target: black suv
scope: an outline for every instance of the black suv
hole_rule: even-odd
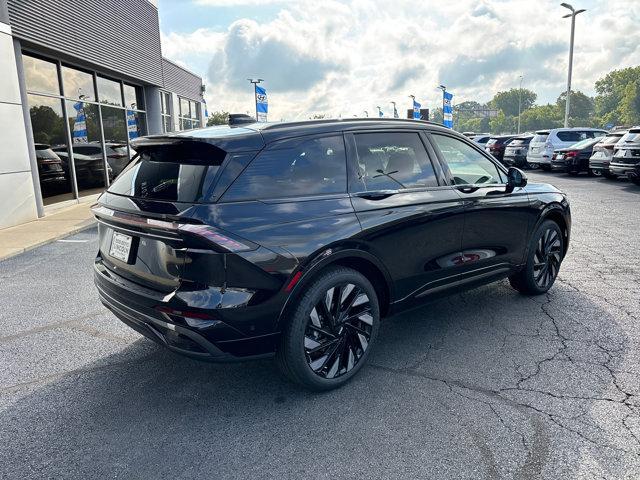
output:
[[[506,146],[503,157],[502,162],[506,167],[514,166],[520,168],[531,168],[527,162],[527,156],[529,144],[533,138],[533,135],[524,135],[516,137]]]
[[[138,139],[134,145],[137,155],[92,208],[99,223],[99,252],[95,261],[95,280],[102,302],[121,320],[145,336],[181,354],[214,361],[274,355],[286,376],[309,388],[319,390],[340,386],[360,370],[375,342],[381,318],[441,296],[508,277],[514,288],[525,294],[542,294],[552,286],[568,247],[571,221],[568,199],[550,184],[528,184],[524,173],[514,167],[508,171],[470,139],[433,123],[411,120],[360,119],[218,127]]]

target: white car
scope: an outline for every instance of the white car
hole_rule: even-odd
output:
[[[546,171],[551,171],[551,162],[554,150],[568,147],[580,141],[590,138],[597,138],[602,137],[607,134],[606,130],[590,128],[575,127],[571,128],[560,128],[536,131],[535,135],[529,144],[529,148],[527,156],[527,163],[534,168],[539,167]]]

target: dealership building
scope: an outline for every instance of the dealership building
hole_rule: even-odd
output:
[[[157,1],[151,0],[0,0],[0,192],[0,229],[34,220],[62,207],[80,202],[92,202],[119,172],[134,153],[129,143],[138,136],[195,128],[203,124],[205,111],[203,79],[162,57]]]

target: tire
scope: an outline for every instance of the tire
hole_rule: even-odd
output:
[[[525,267],[515,275],[509,277],[510,284],[516,290],[525,295],[538,295],[546,293],[555,282],[561,265],[564,248],[564,239],[560,227],[554,221],[545,220],[538,228],[532,236],[529,247]]]
[[[551,171],[551,166],[549,165],[544,164],[540,164],[539,167],[541,169],[544,171],[549,172]]]
[[[602,170],[598,169],[589,169],[589,175],[595,177],[602,177],[603,175],[603,174]]]
[[[631,180],[635,185],[640,186],[640,177],[633,177]]]
[[[347,383],[365,364],[377,337],[380,320],[379,302],[375,290],[369,281],[357,271],[344,267],[329,267],[323,271],[306,287],[303,295],[299,297],[286,322],[276,354],[276,361],[282,373],[292,381],[310,390],[319,391],[334,389]]]
[[[577,171],[567,171],[568,175],[573,177],[577,177],[579,174],[579,172]]]
[[[603,174],[604,177],[609,180],[615,180],[618,178],[617,175],[614,174],[608,171],[604,171]]]

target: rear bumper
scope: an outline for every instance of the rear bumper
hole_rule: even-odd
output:
[[[505,155],[503,158],[503,163],[508,166],[517,166],[515,167],[525,166],[527,163],[527,159],[526,155]]]
[[[606,160],[589,160],[589,168],[593,170],[597,170],[605,172],[607,172],[611,169],[609,169],[610,161]]]
[[[609,166],[609,170],[614,174],[621,176],[628,176],[632,179],[636,174],[636,164],[627,164],[615,163],[611,162]]]
[[[528,155],[527,158],[527,162],[532,165],[550,165],[551,163],[551,157],[549,156],[542,156],[544,155],[538,156],[532,156]]]
[[[179,310],[190,308],[174,294],[166,295],[132,283],[106,269],[99,257],[94,264],[94,280],[101,302],[121,321],[149,339],[177,353],[197,359],[216,362],[224,362],[267,357],[272,355],[275,351],[280,332],[273,332],[256,336],[248,336],[224,321],[224,313],[215,310],[211,312],[211,320],[198,327],[190,327],[183,318],[157,311],[157,307],[166,307]],[[235,315],[241,315],[243,308],[233,308]],[[265,315],[269,315],[268,309]]]

